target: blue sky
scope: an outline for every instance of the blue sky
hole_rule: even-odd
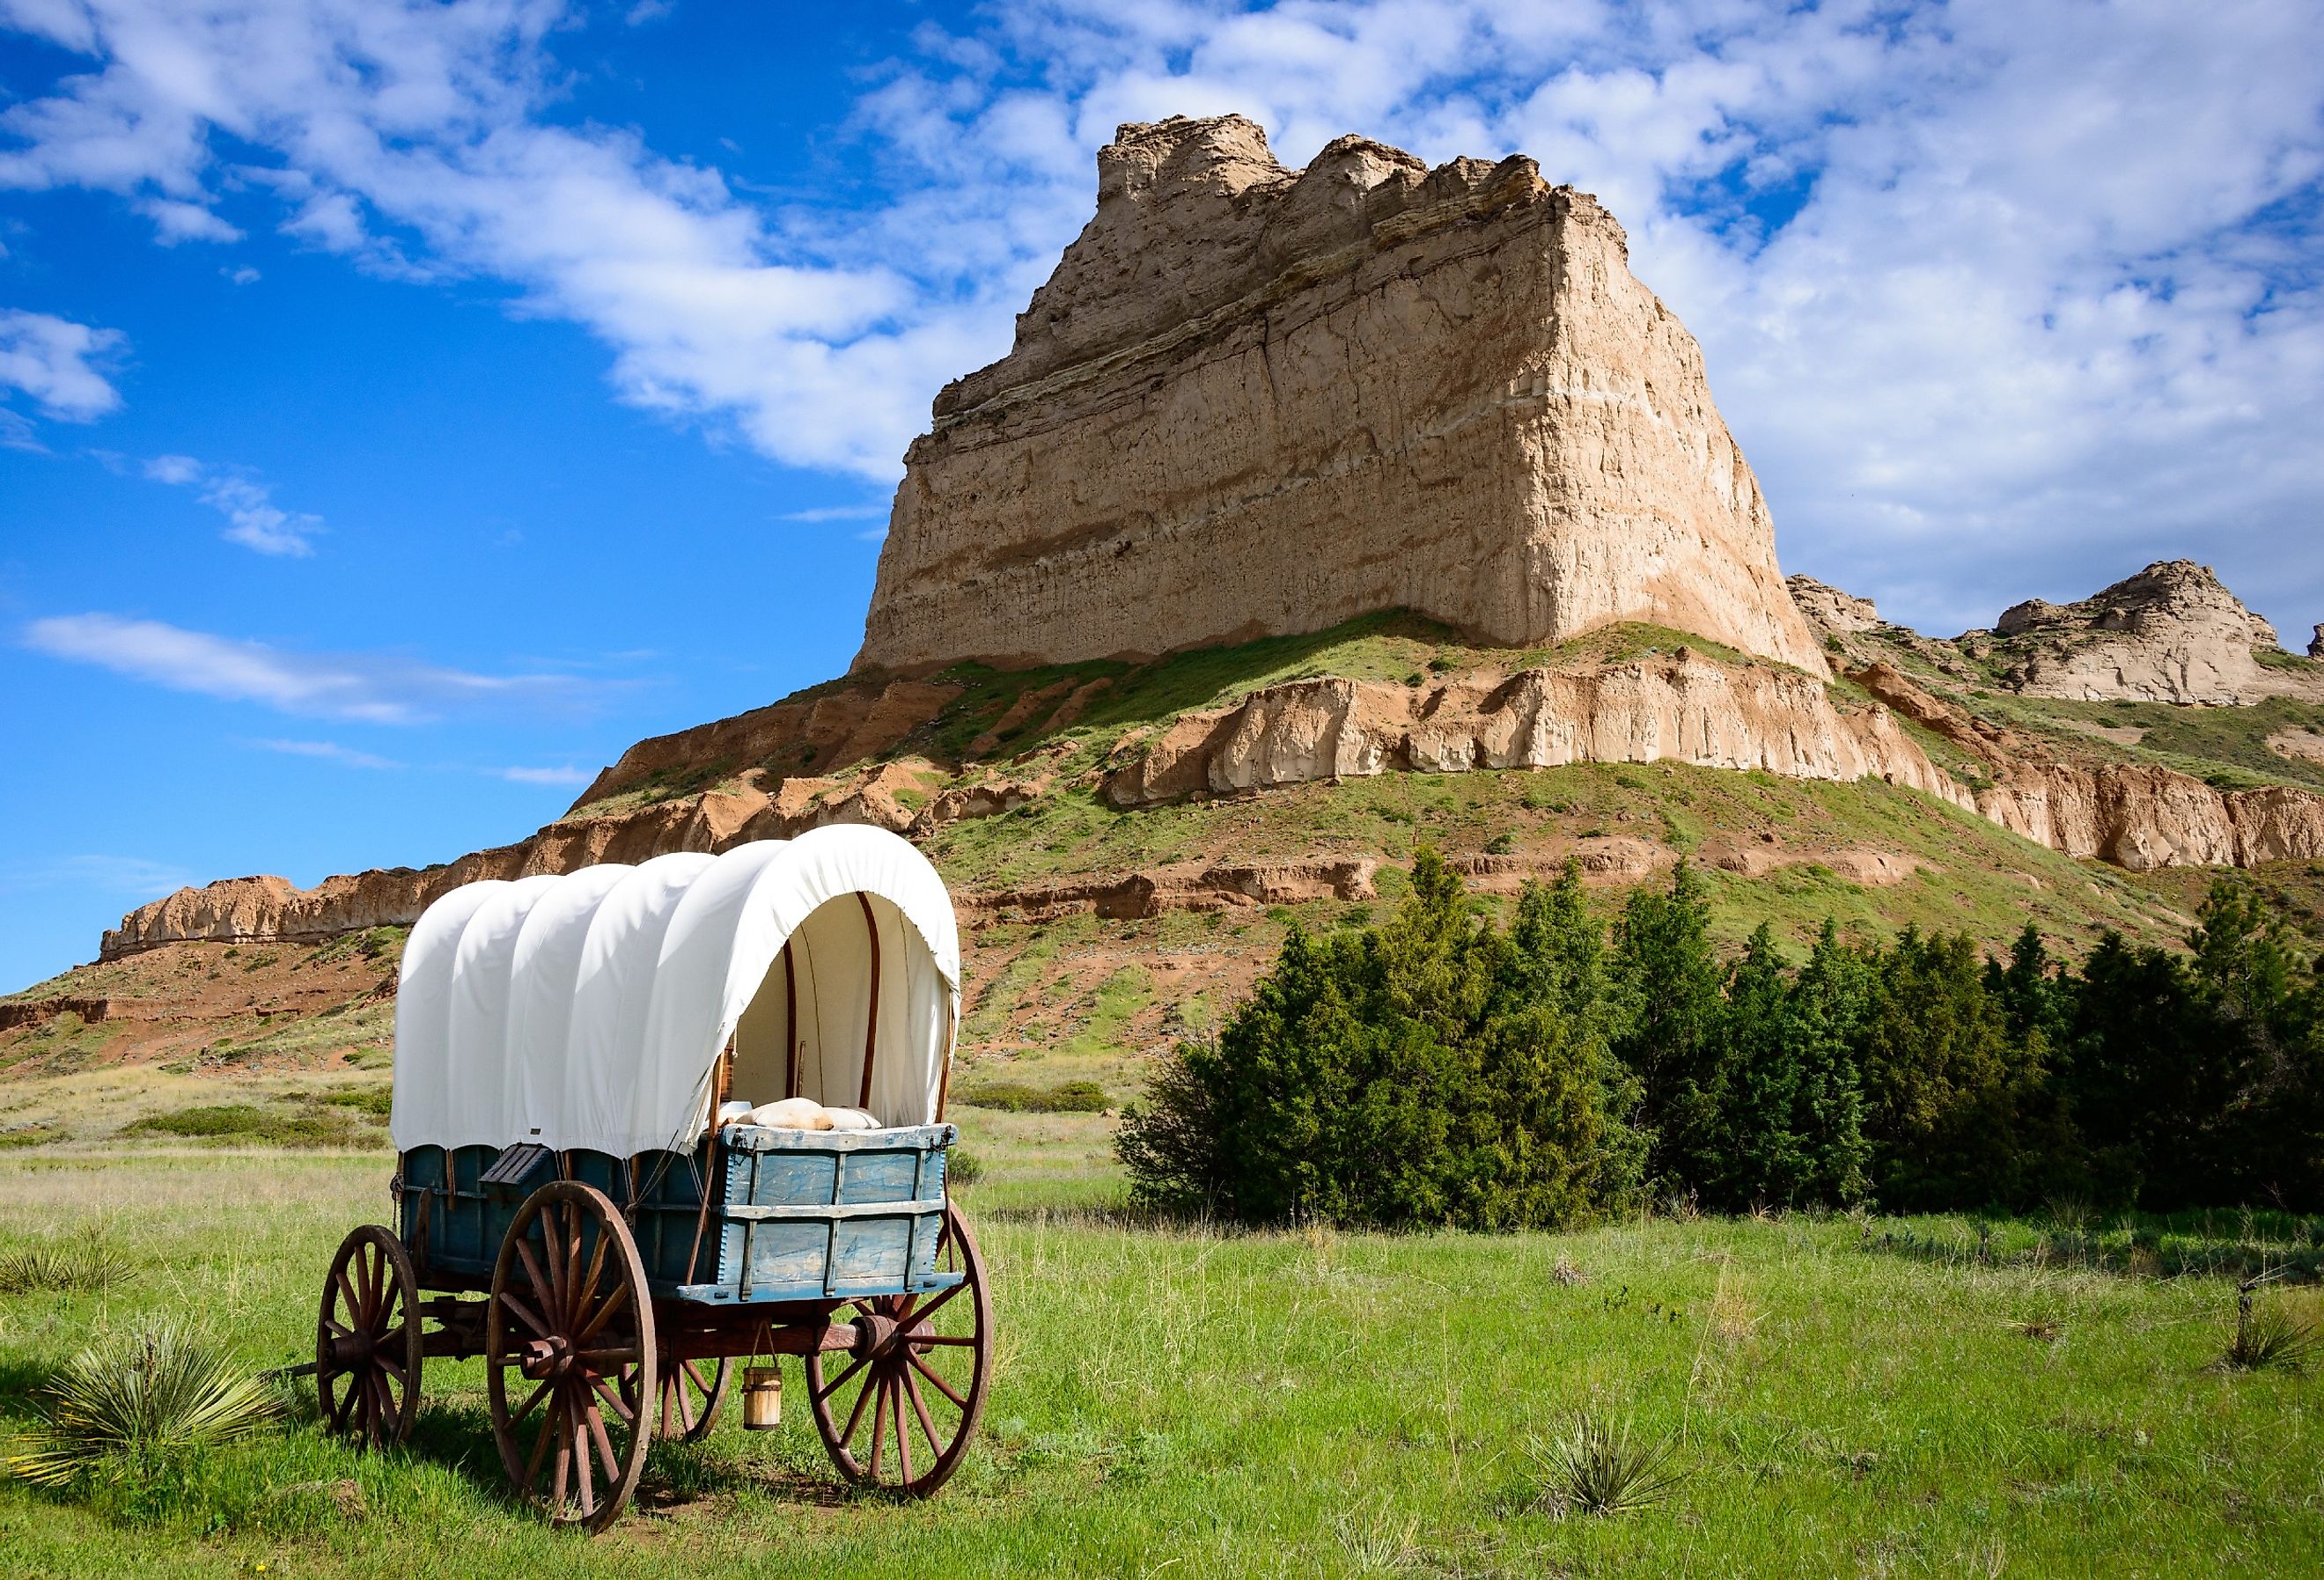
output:
[[[15,986],[91,955],[98,929],[179,882],[264,871],[294,878],[440,858],[528,832],[633,738],[752,707],[842,670],[854,649],[899,459],[938,385],[1005,351],[1012,317],[1089,211],[1093,152],[1118,121],[1237,108],[1261,120],[1287,163],[1353,129],[1443,159],[1521,151],[1604,199],[1630,230],[1634,265],[1703,339],[1719,401],[1768,489],[1784,559],[1939,633],[1982,624],[2019,596],[2074,597],[2162,556],[2210,562],[2298,646],[2324,612],[2317,455],[2324,367],[2324,21],[2312,5],[1621,5],[1398,0],[1270,6],[1073,0],[1001,7],[326,0],[0,0],[0,983]]]

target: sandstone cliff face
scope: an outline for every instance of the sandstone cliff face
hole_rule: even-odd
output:
[[[2001,641],[1994,657],[2010,666],[2004,683],[2026,695],[2090,700],[2132,699],[2181,704],[2232,704],[2255,701],[2266,696],[2316,689],[2301,677],[2267,670],[2255,660],[2255,650],[2275,650],[2278,637],[2273,626],[2242,605],[2209,568],[2182,560],[2156,563],[2079,603],[2061,605],[2033,599],[2015,605],[2000,616],[1992,633]]]
[[[1332,143],[1303,171],[1279,166],[1256,125],[1231,116],[1126,126],[1099,156],[1099,210],[1021,317],[1010,356],[945,388],[899,488],[858,667],[914,671],[971,657],[1005,664],[1152,653],[1261,634],[1319,630],[1376,609],[1407,607],[1494,644],[1536,644],[1624,620],[1653,621],[1827,675],[1825,662],[1778,578],[1769,513],[1754,476],[1712,405],[1696,342],[1628,270],[1623,231],[1588,195],[1545,184],[1531,160],[1458,161],[1432,171],[1411,155],[1353,136]]]

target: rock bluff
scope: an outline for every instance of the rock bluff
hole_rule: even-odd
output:
[[[2177,559],[2155,563],[2080,602],[2062,605],[2031,598],[2005,610],[1995,624],[1996,657],[2010,666],[2003,682],[2022,694],[2081,700],[2131,699],[2181,704],[2231,705],[2254,702],[2271,695],[2316,691],[2307,679],[2264,669],[2255,654],[2277,651],[2278,636],[2271,624],[2245,606],[2209,567]]]
[[[1005,665],[1134,655],[1325,628],[1370,611],[1404,606],[1492,645],[1533,645],[1626,620],[1672,626],[1825,677],[1830,671],[1777,573],[1771,518],[1757,481],[1712,403],[1697,342],[1628,269],[1623,229],[1589,195],[1544,182],[1533,160],[1458,160],[1432,171],[1411,154],[1356,136],[1339,138],[1299,171],[1279,165],[1256,124],[1231,116],[1125,125],[1098,156],[1098,210],[1021,316],[1009,356],[945,388],[897,494],[857,668],[918,672],[968,658]]]

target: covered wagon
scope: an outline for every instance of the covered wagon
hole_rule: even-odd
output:
[[[835,1464],[848,1479],[925,1496],[954,1474],[981,1415],[991,1354],[990,1299],[973,1236],[947,1191],[945,1103],[961,980],[955,919],[938,875],[909,843],[878,829],[835,826],[793,839],[456,888],[426,910],[408,939],[398,987],[392,1120],[393,1225],[359,1227],[341,1244],[326,1281],[317,1335],[317,1380],[327,1427],[373,1447],[402,1441],[411,1428],[428,1358],[485,1358],[492,1426],[511,1481],[556,1522],[603,1529],[628,1501],[654,1437],[702,1437],[718,1418],[738,1359],[799,1356],[810,1414]],[[770,1128],[745,1112],[791,1098],[779,1113],[841,1109],[854,1129]]]

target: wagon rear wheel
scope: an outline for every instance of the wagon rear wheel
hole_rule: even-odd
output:
[[[546,1510],[553,1524],[601,1531],[617,1517],[635,1489],[654,1433],[645,1415],[658,1393],[659,1375],[651,1302],[641,1262],[626,1224],[603,1192],[561,1179],[544,1186],[521,1206],[502,1244],[484,1322],[490,1417],[505,1468],[521,1496]]]
[[[964,1274],[962,1283],[932,1294],[876,1297],[853,1302],[852,1314],[863,1336],[852,1356],[809,1354],[805,1363],[811,1409],[827,1451],[843,1475],[858,1483],[924,1498],[936,1491],[956,1470],[981,1417],[991,1369],[992,1320],[985,1271],[975,1241],[957,1206],[948,1206],[936,1254],[937,1269]],[[847,1320],[852,1313],[844,1307],[834,1320]]]
[[[316,1381],[325,1422],[329,1429],[362,1448],[376,1450],[401,1443],[410,1434],[420,1398],[422,1327],[413,1264],[400,1240],[385,1227],[367,1224],[348,1234],[334,1256],[323,1291],[317,1336]]]
[[[733,1362],[728,1357],[720,1357],[715,1360],[681,1360],[666,1363],[660,1372],[659,1409],[653,1424],[657,1438],[699,1442],[712,1432],[728,1394]]]

